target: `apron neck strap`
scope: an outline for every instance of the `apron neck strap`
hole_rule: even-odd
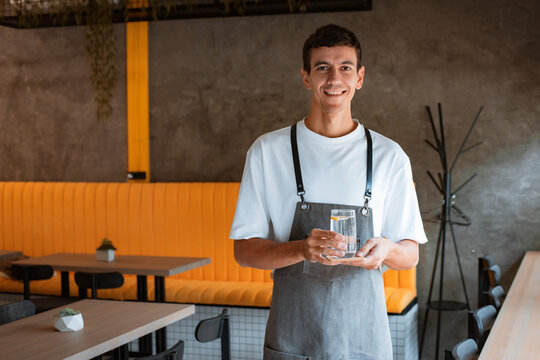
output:
[[[297,124],[295,123],[291,128],[290,136],[291,142],[293,160],[297,187],[297,195],[300,196],[303,207],[305,204],[304,198],[305,192],[303,184],[299,158],[297,140]],[[364,197],[365,199],[365,207],[367,207],[372,195],[372,166],[373,168],[372,159],[373,155],[372,152],[372,138],[369,130],[364,125],[364,128],[367,140],[367,160],[366,183],[366,188]]]
[[[370,132],[368,128],[364,126],[364,128],[367,140],[367,164],[366,181],[365,200],[368,201],[371,199],[372,193],[372,166],[373,168],[372,140]]]

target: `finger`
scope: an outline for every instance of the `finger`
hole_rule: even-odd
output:
[[[342,250],[346,250],[347,248],[347,246],[344,241],[332,240],[324,240],[321,246],[328,248],[330,248]]]
[[[372,239],[369,239],[364,246],[361,247],[357,253],[360,256],[365,256],[376,246],[376,242],[373,237]]]
[[[319,233],[312,232],[311,236],[308,238],[308,242],[309,246],[314,247],[329,247],[344,250],[346,249],[346,247],[343,235],[337,233],[333,233],[330,237],[323,236]]]
[[[329,259],[325,257],[323,257],[320,262],[322,264],[332,266],[339,265],[342,263],[334,259]]]
[[[365,267],[366,261],[363,257],[359,258],[355,258],[355,260],[353,261],[344,261],[343,263],[344,265],[360,267]]]
[[[365,261],[366,268],[370,269],[371,270],[378,268],[384,260],[382,256],[381,257],[381,252],[376,249],[378,248],[374,248],[368,255],[364,257]]]
[[[322,248],[321,253],[324,256],[334,256],[341,257],[345,256],[345,252],[338,249],[332,248],[328,248],[324,247],[326,248]]]
[[[311,233],[311,236],[315,236],[330,240],[337,239],[335,240],[340,240],[344,241],[344,237],[342,234],[332,231],[329,230],[313,229]]]

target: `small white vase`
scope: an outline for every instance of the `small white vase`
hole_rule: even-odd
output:
[[[76,315],[57,317],[55,323],[55,328],[61,332],[77,331],[84,328],[84,323],[83,318],[81,313]]]
[[[99,261],[101,261],[110,262],[114,260],[115,253],[114,255],[114,250],[96,250],[96,259]]]

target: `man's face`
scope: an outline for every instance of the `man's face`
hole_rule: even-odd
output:
[[[337,46],[335,47],[323,47],[311,49],[311,68],[309,74],[302,68],[302,77],[306,88],[312,91],[312,106],[318,106],[325,112],[329,114],[335,114],[350,109],[350,105],[356,89],[360,89],[362,87],[364,72],[364,66],[357,71],[357,56],[354,48],[347,46]]]

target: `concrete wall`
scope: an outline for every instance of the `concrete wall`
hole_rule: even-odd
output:
[[[114,93],[113,107],[114,115],[108,122],[96,121],[93,88],[89,81],[89,67],[84,44],[85,27],[76,27],[18,30],[6,27],[0,27],[0,147],[0,180],[87,181],[125,181],[127,169],[126,88],[125,83],[125,25],[119,25],[115,27],[118,46],[118,68],[121,76]]]
[[[169,21],[151,23],[149,33],[150,64],[151,169],[153,181],[238,181],[241,177],[245,153],[251,143],[262,133],[291,124],[307,114],[311,97],[302,85],[299,74],[302,42],[317,27],[333,21],[356,31],[364,48],[365,84],[354,100],[353,115],[367,126],[399,142],[411,158],[419,198],[430,243],[421,247],[421,263],[418,269],[419,303],[425,304],[434,256],[438,226],[432,222],[440,208],[440,198],[425,171],[439,172],[440,166],[437,156],[423,141],[432,137],[424,106],[442,104],[446,124],[447,146],[452,159],[480,106],[485,106],[470,143],[483,140],[483,145],[462,156],[454,171],[456,186],[476,172],[478,176],[458,194],[457,204],[472,220],[472,226],[455,228],[471,306],[476,306],[476,257],[490,251],[503,269],[503,286],[508,289],[525,249],[540,249],[540,236],[538,227],[540,166],[540,3],[534,0],[504,1],[375,1],[373,11],[367,12]],[[127,170],[125,84],[125,33],[123,25],[117,25],[120,78],[115,94],[113,119],[100,124],[95,119],[81,28],[26,30],[0,29],[1,52],[0,93],[0,180],[124,181]],[[466,336],[466,313],[443,314],[443,346],[449,346]],[[445,298],[463,300],[453,246],[447,245]],[[429,321],[426,359],[433,356],[435,322]]]

